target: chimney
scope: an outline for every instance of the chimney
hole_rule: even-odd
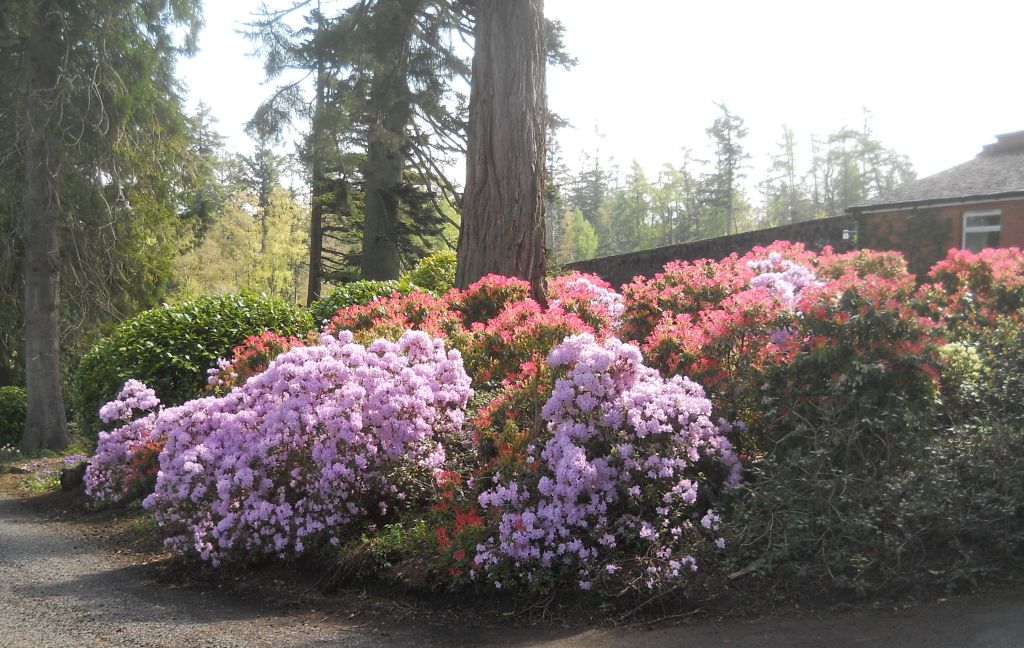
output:
[[[1024,152],[1024,130],[1010,133],[996,135],[996,142],[984,146],[980,155],[983,156],[990,156],[1009,153]]]

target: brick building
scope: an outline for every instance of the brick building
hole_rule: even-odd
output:
[[[1024,247],[1024,130],[996,136],[996,142],[985,146],[975,158],[939,173],[906,183],[874,199],[848,208],[846,213],[858,221],[860,247],[902,250],[907,257],[913,271],[923,272],[953,247],[977,251],[986,247]]]

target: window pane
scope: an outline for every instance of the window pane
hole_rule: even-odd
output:
[[[966,232],[964,239],[966,249],[976,253],[985,248],[995,248],[999,247],[999,231],[991,231],[989,232]]]
[[[991,226],[1000,226],[1001,217],[998,213],[991,215],[966,215],[965,220],[965,228]]]

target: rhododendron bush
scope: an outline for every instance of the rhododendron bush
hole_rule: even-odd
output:
[[[585,334],[569,337],[551,352],[548,362],[558,373],[552,394],[541,412],[547,428],[526,449],[525,470],[516,475],[496,474],[489,487],[477,497],[481,508],[500,512],[496,533],[478,546],[475,561],[480,573],[498,585],[507,580],[524,582],[551,577],[540,572],[560,572],[574,575],[582,589],[589,589],[594,581],[614,578],[650,588],[665,581],[678,579],[696,569],[694,552],[703,532],[718,530],[718,514],[698,504],[698,495],[708,477],[701,472],[719,466],[725,482],[737,483],[739,464],[724,433],[729,424],[712,421],[711,405],[698,385],[684,378],[663,379],[653,370],[643,365],[639,349],[612,338],[602,344]]]
[[[733,255],[721,261],[675,262],[650,280],[639,279],[624,288],[626,307],[624,318],[635,334],[651,330],[640,342],[649,361],[665,375],[687,375],[705,386],[718,412],[749,423],[745,449],[768,450],[793,431],[802,426],[818,427],[835,422],[834,415],[868,417],[922,402],[926,409],[934,400],[936,354],[932,328],[909,307],[915,283],[898,254],[864,251],[836,254],[827,248],[817,255],[798,244],[779,242],[765,248],[755,248],[744,256]],[[871,397],[878,401],[864,409]]]
[[[563,311],[557,304],[545,310],[530,298],[509,305],[487,323],[474,323],[463,345],[467,369],[472,376],[481,382],[500,380],[516,375],[527,362],[541,362],[549,351],[570,334],[594,331],[577,314]]]
[[[983,329],[993,327],[1000,315],[1021,319],[1020,310],[1024,305],[1024,253],[1018,248],[986,249],[976,253],[966,250],[950,250],[946,258],[935,265],[928,274],[928,281],[920,287],[917,297],[918,309],[947,327],[952,335],[964,338],[977,337]]]
[[[156,432],[157,409],[160,403],[154,391],[139,381],[129,379],[115,399],[102,407],[98,415],[104,424],[117,424],[116,428],[108,432],[100,432],[96,449],[86,469],[84,480],[87,494],[97,501],[116,502],[133,495],[137,496],[148,493],[156,476],[156,458],[163,446],[161,437]]]
[[[444,350],[443,342],[418,331],[407,332],[395,343],[379,339],[366,348],[352,342],[352,334],[342,331],[336,337],[325,335],[318,346],[295,347],[272,362],[269,369],[223,397],[204,398],[164,411],[157,421],[157,434],[167,437],[155,490],[145,503],[170,534],[167,542],[178,551],[190,551],[216,563],[225,555],[244,553],[287,555],[302,552],[305,544],[315,540],[337,543],[346,526],[371,513],[385,514],[389,506],[400,506],[410,495],[419,473],[421,485],[445,462],[444,438],[461,433],[464,407],[472,391],[457,352]]]
[[[954,477],[933,472],[962,463],[929,455],[944,446],[943,411],[975,414],[970,399],[994,373],[995,352],[973,352],[988,322],[1019,322],[1024,269],[1021,251],[951,252],[920,289],[897,252],[813,252],[798,244],[779,242],[721,260],[675,261],[651,279],[639,277],[618,292],[597,276],[574,273],[550,280],[546,308],[531,299],[526,281],[493,275],[439,297],[425,292],[396,293],[335,311],[318,341],[267,333],[249,338],[209,372],[214,395],[160,411],[155,393],[134,380],[100,414],[113,429],[102,435],[86,476],[88,493],[99,502],[113,502],[143,495],[174,550],[216,563],[252,555],[293,556],[315,546],[358,552],[382,538],[407,538],[408,546],[383,550],[389,561],[414,556],[436,586],[482,585],[536,590],[563,586],[612,592],[677,587],[699,566],[750,563],[747,572],[833,580],[858,589],[897,573],[909,525],[957,516],[951,502],[931,508],[934,486]],[[941,389],[939,377],[958,376],[955,358],[977,358],[975,372]],[[1009,402],[1021,381],[1005,380],[998,400]],[[957,353],[937,352],[953,337]]]

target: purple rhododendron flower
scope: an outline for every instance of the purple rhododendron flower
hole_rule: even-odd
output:
[[[496,483],[477,498],[481,506],[501,511],[497,533],[478,546],[475,561],[483,571],[496,576],[510,571],[528,580],[537,569],[563,565],[576,569],[582,584],[617,572],[612,551],[629,550],[645,564],[644,578],[650,585],[679,576],[679,566],[697,565],[681,540],[682,529],[699,532],[690,520],[703,513],[708,521],[720,519],[714,512],[694,510],[698,483],[697,461],[712,460],[724,465],[730,484],[738,483],[740,464],[726,436],[731,426],[711,420],[711,404],[698,384],[679,376],[665,381],[655,370],[643,365],[639,348],[611,338],[600,344],[589,334],[569,336],[548,355],[548,364],[560,371],[551,396],[541,410],[548,432],[529,452],[540,465],[535,483]]]
[[[367,503],[382,513],[389,505],[380,496],[394,497],[390,505],[402,502],[404,494],[394,479],[404,471],[434,472],[446,459],[440,440],[444,435],[461,433],[465,405],[472,392],[459,352],[445,350],[443,342],[420,331],[408,331],[396,342],[378,340],[366,347],[353,343],[350,331],[340,331],[336,337],[324,334],[319,345],[294,348],[277,357],[266,370],[222,397],[201,398],[163,411],[156,421],[156,434],[166,437],[155,490],[143,503],[170,532],[167,543],[177,551],[193,552],[214,564],[234,552],[277,554],[300,553],[312,538],[337,543],[340,529],[366,513]]]

